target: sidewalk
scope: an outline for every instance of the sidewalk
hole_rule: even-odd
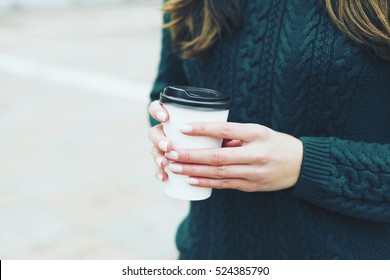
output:
[[[150,146],[147,136],[148,131],[147,112],[148,93],[155,75],[159,56],[161,15],[153,1],[135,1],[135,4],[119,5],[108,8],[86,8],[64,11],[2,14],[0,21],[0,259],[177,259],[174,237],[177,226],[187,212],[188,203],[168,198],[163,192],[162,185],[155,180],[153,163],[150,154]]]

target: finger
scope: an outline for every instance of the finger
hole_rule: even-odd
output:
[[[241,140],[245,142],[252,141],[256,139],[263,138],[269,134],[270,129],[264,126],[256,124],[246,124],[227,122],[198,122],[194,123],[189,123],[181,126],[179,129],[183,134],[194,136],[207,136],[226,139],[234,139]]]
[[[159,150],[153,147],[151,153],[154,159],[157,166],[156,169],[155,176],[159,181],[163,182],[167,180],[168,176],[164,169],[168,164],[168,160],[165,158]]]
[[[187,163],[208,165],[219,166],[223,165],[244,164],[248,164],[254,162],[253,152],[248,155],[245,147],[237,147],[233,148],[226,148],[204,149],[178,149],[164,154],[168,159],[182,163]]]
[[[169,164],[168,168],[174,173],[193,177],[203,177],[221,179],[226,179],[239,178],[248,180],[249,179],[253,179],[256,175],[256,174],[249,165],[232,165],[216,166],[204,165],[184,164],[180,164],[176,162]]]
[[[154,147],[152,147],[152,149],[151,153],[153,158],[156,165],[161,168],[165,168],[168,164],[168,160],[167,159],[162,152]]]
[[[149,112],[152,117],[156,120],[161,122],[165,122],[168,121],[169,117],[169,115],[168,113],[158,100],[157,100],[150,103],[149,108]]]
[[[149,138],[153,145],[158,149],[163,152],[167,152],[171,150],[172,148],[171,144],[168,139],[164,134],[162,125],[160,124],[150,128],[149,133]]]
[[[156,179],[157,179],[162,182],[164,182],[168,179],[168,175],[167,174],[163,169],[159,168],[157,168],[156,171],[155,175]]]
[[[241,179],[214,179],[208,178],[194,177],[190,177],[187,179],[187,183],[194,186],[198,187],[202,187],[218,189],[233,189],[250,192],[253,188],[253,183],[247,180]]]

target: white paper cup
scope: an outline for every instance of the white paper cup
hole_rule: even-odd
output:
[[[212,122],[216,121],[223,122],[227,121],[230,104],[230,97],[212,90],[186,87],[170,87],[163,91],[160,100],[168,112],[170,121],[163,123],[164,132],[172,144],[173,149],[178,148],[194,149],[207,148],[216,148],[221,147],[223,139],[201,136],[188,136],[183,134],[178,130],[181,125],[193,122]],[[180,175],[172,173],[167,167],[168,179],[165,184],[165,193],[174,198],[194,201],[207,199],[211,196],[212,188],[195,187],[190,185],[186,182],[187,176]],[[185,99],[184,103],[178,99]],[[170,100],[171,95],[176,95]],[[195,93],[196,96],[190,95]],[[179,92],[183,90],[186,92]]]

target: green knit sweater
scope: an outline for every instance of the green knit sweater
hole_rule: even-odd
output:
[[[390,259],[390,63],[370,55],[343,35],[331,21],[320,0],[250,0],[242,2],[244,13],[243,26],[233,38],[222,40],[216,44],[205,61],[181,60],[171,49],[170,33],[164,30],[162,53],[158,74],[151,96],[151,100],[156,100],[162,88],[168,85],[186,85],[210,88],[231,94],[233,101],[233,106],[228,119],[234,122],[262,124],[280,132],[288,133],[301,139],[304,145],[304,157],[300,176],[296,186],[287,190],[263,193],[248,193],[231,190],[214,190],[210,199],[198,202],[192,202],[189,214],[178,229],[176,240],[181,259]]]

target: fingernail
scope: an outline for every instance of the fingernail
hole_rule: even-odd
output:
[[[164,160],[160,157],[157,157],[156,162],[159,167],[162,167],[162,165],[161,165],[163,161]]]
[[[165,155],[166,157],[172,160],[177,160],[179,157],[178,153],[175,151],[171,151],[167,153],[165,153]]]
[[[182,125],[180,126],[179,127],[179,131],[182,133],[188,133],[192,132],[193,128],[192,126],[188,125]]]
[[[187,183],[191,185],[197,185],[199,184],[199,180],[198,180],[194,178],[188,177],[186,180]]]
[[[159,175],[158,173],[156,177],[159,181],[163,182],[163,175],[159,173]]]
[[[175,164],[171,164],[170,163],[169,168],[172,172],[177,172],[179,173],[183,171],[183,167],[179,165]]]
[[[158,111],[156,115],[158,119],[159,120],[163,122],[166,120],[167,116],[167,114],[161,111]]]
[[[163,151],[166,152],[168,147],[168,142],[164,141],[160,141],[158,144],[159,148]]]

